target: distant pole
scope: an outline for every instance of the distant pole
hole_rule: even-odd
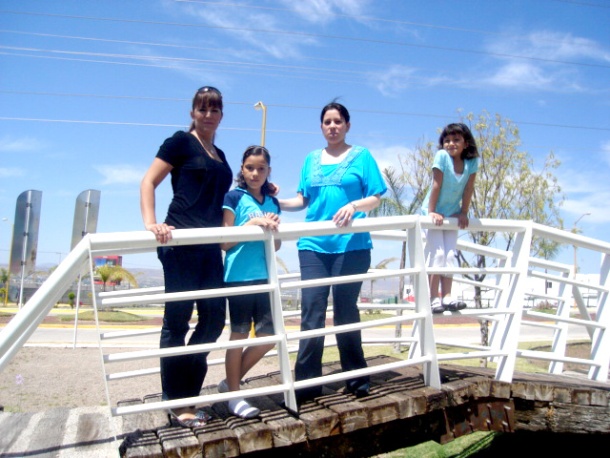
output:
[[[587,213],[584,213],[575,221],[573,226],[572,233],[576,234],[580,233],[577,227],[578,222],[583,218],[586,216],[588,216],[592,214],[589,212],[585,212]],[[576,245],[573,245],[574,255],[574,264],[573,262],[574,270],[574,274],[575,276],[578,270],[577,265],[577,249]]]
[[[578,273],[577,258],[577,249],[576,245],[573,245],[573,251],[574,257],[573,261],[574,275],[574,279],[576,279],[577,271]],[[583,218],[587,216],[591,215],[590,211],[589,212],[583,213],[580,217],[576,219],[573,225],[572,232],[572,233],[577,234],[579,231],[577,227],[578,222]],[[574,297],[574,307],[576,307],[576,301]]]
[[[266,112],[267,108],[266,107],[261,100],[254,105],[255,110],[262,110],[262,122],[261,137],[261,141],[260,146],[265,146],[265,142],[266,120]]]
[[[4,299],[4,306],[7,308],[10,285],[10,264],[12,256],[12,250],[14,234],[14,224],[9,222],[8,217],[4,217],[1,219],[11,225],[9,252],[7,275],[6,289]]]

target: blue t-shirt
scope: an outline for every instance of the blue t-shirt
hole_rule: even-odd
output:
[[[476,173],[478,169],[478,158],[464,159],[464,171],[460,176],[456,175],[453,166],[453,160],[447,150],[441,149],[435,155],[432,167],[440,170],[443,174],[443,179],[436,207],[436,213],[441,213],[445,218],[461,212],[461,203],[464,190],[469,180],[471,174]],[[432,186],[431,186],[427,193],[422,205],[421,210],[422,215],[428,215],[428,209]]]
[[[244,242],[236,245],[226,252],[224,267],[224,282],[239,282],[259,280],[264,280],[268,278],[265,253],[264,242]],[[237,187],[226,194],[224,198],[223,210],[227,209],[233,212],[235,216],[234,226],[242,226],[253,218],[262,217],[266,213],[280,214],[279,203],[275,197],[265,196],[262,204],[255,199],[247,190]]]
[[[301,173],[301,178],[297,191],[309,200],[306,216],[306,221],[329,221],[340,208],[353,201],[378,194],[382,195],[386,192],[387,188],[376,162],[371,153],[365,148],[358,146],[353,146],[343,161],[337,164],[321,164],[322,149],[311,152],[306,158]],[[297,246],[299,250],[310,250],[323,253],[343,253],[349,251],[373,248],[370,233],[350,233],[332,235],[301,237],[298,241]],[[355,212],[353,219],[366,218],[365,212]]]

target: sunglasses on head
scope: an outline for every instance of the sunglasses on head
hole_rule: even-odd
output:
[[[202,86],[204,87],[200,87],[197,92],[204,92],[202,93],[210,92],[214,92],[218,94],[218,95],[222,95],[220,91],[216,88],[211,86]]]

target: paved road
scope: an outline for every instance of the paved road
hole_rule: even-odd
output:
[[[88,325],[79,324],[75,331],[74,323],[58,325],[41,325],[28,340],[27,345],[68,346],[72,346],[76,340],[76,346],[98,346],[98,334],[94,325]],[[435,316],[434,332],[437,341],[467,342],[473,344],[480,342],[480,329],[478,322],[472,322],[465,324],[452,324],[452,319],[443,317],[441,324]],[[118,339],[104,340],[103,345],[140,348],[158,348],[159,338],[158,333],[152,332],[159,327],[154,326],[114,325],[101,328],[102,333],[126,330],[147,333],[133,337],[122,337]],[[553,329],[523,325],[521,331],[520,341],[528,342],[535,341],[551,341],[553,336]],[[395,326],[387,326],[382,328],[370,329],[363,331],[363,339],[378,339],[394,337]],[[583,326],[568,325],[568,332],[569,340],[582,340],[590,338]],[[159,311],[139,311],[138,314],[147,314],[151,316],[161,316]],[[403,327],[403,336],[410,336],[411,329],[410,325]],[[226,328],[221,339],[228,339],[228,332]],[[287,330],[297,330],[297,327],[288,327]],[[330,341],[334,338],[330,336],[326,338]]]

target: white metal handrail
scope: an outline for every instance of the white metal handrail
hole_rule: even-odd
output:
[[[441,269],[427,268],[423,253],[422,229],[434,227],[429,217],[411,216],[371,218],[354,221],[350,228],[338,228],[331,222],[282,224],[277,233],[268,233],[257,227],[245,227],[175,230],[170,245],[180,245],[248,241],[264,241],[271,279],[267,285],[168,293],[161,288],[148,288],[99,294],[100,304],[94,294],[94,308],[154,304],[170,301],[261,292],[269,293],[272,298],[273,316],[276,333],[274,337],[193,346],[104,355],[105,363],[238,347],[274,343],[282,380],[277,386],[252,390],[252,395],[283,393],[288,407],[296,408],[295,389],[385,371],[391,368],[416,364],[424,366],[425,384],[440,388],[439,362],[471,358],[484,358],[497,363],[496,379],[506,381],[512,380],[516,357],[552,360],[551,373],[559,373],[565,362],[589,365],[589,379],[607,381],[610,361],[610,311],[604,309],[610,287],[610,244],[527,221],[481,219],[471,220],[468,231],[510,233],[515,239],[511,252],[459,240],[458,246],[463,252],[495,259],[496,267]],[[284,327],[284,314],[281,304],[281,291],[323,284],[327,285],[407,276],[411,277],[416,300],[414,304],[397,304],[386,307],[401,313],[397,317],[303,332],[287,332]],[[274,239],[289,240],[305,235],[317,235],[370,231],[375,240],[391,243],[407,243],[409,264],[402,269],[373,270],[366,274],[335,278],[301,281],[296,274],[278,276],[274,253]],[[378,327],[400,326],[412,322],[411,336],[406,338],[393,337],[370,339],[369,342],[400,342],[410,346],[409,358],[404,361],[301,381],[293,381],[288,352],[288,343],[299,339]],[[151,232],[137,231],[86,235],[17,314],[0,332],[0,369],[1,371],[35,330],[56,302],[76,278],[92,266],[93,257],[105,254],[125,254],[152,251],[159,245]],[[427,276],[431,273],[454,275],[456,281],[481,288],[493,294],[492,308],[470,309],[454,314],[471,316],[492,322],[490,346],[451,342],[446,344],[472,350],[439,355],[430,306]],[[524,285],[527,278],[551,278],[562,285],[562,295],[552,296],[562,302],[557,315],[544,315],[555,324],[539,323],[555,330],[551,353],[518,350],[521,325],[535,325],[521,318],[538,314],[523,309],[526,293]],[[530,257],[530,247],[534,236],[598,252],[602,258],[598,284],[585,283],[575,278],[575,273],[563,264]],[[589,359],[568,358],[565,354],[568,324],[579,324],[590,330],[592,351]],[[226,400],[235,395],[230,393],[112,409],[113,415],[192,405],[195,401]],[[593,320],[582,302],[580,288],[587,288],[599,292]],[[571,287],[583,318],[570,318],[565,303]],[[104,375],[107,381],[153,373],[159,369],[153,369]],[[100,333],[100,340],[156,332],[161,328],[130,333]],[[496,281],[477,282],[465,276],[485,275]],[[456,221],[448,219],[442,229],[458,230]],[[559,272],[554,275],[538,272],[537,267]]]

